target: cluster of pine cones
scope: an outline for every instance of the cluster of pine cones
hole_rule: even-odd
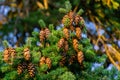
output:
[[[84,59],[84,56],[82,51],[80,51],[78,47],[79,47],[79,41],[81,38],[81,31],[84,26],[83,22],[84,22],[83,18],[79,16],[79,15],[74,13],[74,12],[71,11],[65,15],[62,20],[62,24],[64,25],[63,31],[64,37],[59,40],[58,43],[58,47],[59,49],[63,49],[63,52],[66,53],[69,49],[68,40],[72,39],[73,47],[77,54],[77,57],[76,55],[72,55],[69,60],[69,64],[72,64],[74,61],[76,57],[78,61],[81,65]],[[60,62],[61,66],[62,65],[64,64],[66,59],[65,56],[63,56]],[[70,32],[71,34],[72,32],[76,34],[75,35],[74,37],[70,36]]]
[[[35,67],[33,63],[29,63],[23,62],[24,63],[20,63],[17,67],[17,71],[19,75],[23,73],[25,70],[26,68],[28,72],[30,76],[30,77],[34,77],[35,75]]]
[[[40,41],[42,44],[45,40],[46,39],[47,39],[50,33],[50,30],[48,28],[45,28],[41,29],[41,30],[39,34]]]
[[[45,58],[44,56],[40,58],[39,65],[42,66],[44,64],[46,64],[50,70],[52,63],[52,62],[50,58],[46,57]]]

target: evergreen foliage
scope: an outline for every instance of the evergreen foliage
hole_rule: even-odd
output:
[[[54,28],[53,24],[51,24],[47,27],[44,21],[40,19],[38,22],[41,28],[40,33],[36,32],[32,32],[32,37],[29,37],[24,45],[20,47],[16,47],[15,49],[12,48],[12,52],[10,47],[6,47],[4,51],[5,52],[1,52],[0,59],[0,79],[5,80],[113,80],[115,76],[115,69],[110,70],[110,71],[103,69],[103,66],[102,66],[98,68],[93,71],[91,70],[92,66],[95,62],[99,62],[99,56],[94,52],[91,44],[89,39],[81,37],[81,33],[86,33],[86,29],[85,27],[83,18],[79,15],[71,10],[71,7],[70,2],[66,1],[66,5],[64,10],[66,13],[62,20],[63,27],[59,30],[54,29]],[[75,30],[76,26],[80,28],[81,32],[79,37],[76,35],[78,34]],[[69,37],[68,36],[67,38],[63,32],[64,28],[67,28]],[[2,58],[6,55],[9,61],[9,57],[10,59],[9,63]],[[16,55],[12,55],[14,50]],[[39,46],[36,42],[40,42]],[[44,30],[46,29],[50,30],[48,31]],[[110,75],[107,74],[112,74]]]

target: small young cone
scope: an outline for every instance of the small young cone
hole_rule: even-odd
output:
[[[20,63],[17,67],[17,73],[20,75],[23,71],[22,63],[21,65]]]
[[[73,47],[76,52],[78,52],[78,40],[77,39],[73,39]]]
[[[25,60],[30,60],[30,59],[31,55],[30,57],[30,52],[29,48],[25,48],[24,51],[24,56]]]
[[[68,41],[65,41],[64,44],[64,51],[67,52],[69,48]]]
[[[80,27],[76,27],[75,30],[76,28],[76,37],[79,39],[81,39],[81,31]]]
[[[51,66],[52,62],[50,58],[46,58],[46,60],[45,61],[49,69],[51,68]]]
[[[41,57],[39,64],[40,66],[44,64],[45,64],[45,57],[43,57],[45,56]]]
[[[63,47],[64,45],[65,39],[63,38],[61,38],[58,43],[58,47],[59,49]]]
[[[77,59],[80,64],[83,62],[84,58],[83,52],[81,51],[80,50],[77,54]]]
[[[35,68],[34,64],[30,63],[28,65],[28,70],[30,77],[34,77],[35,75]]]
[[[69,31],[69,29],[65,28],[64,27],[63,32],[64,34],[66,39],[68,40],[69,36],[70,36]]]
[[[46,27],[44,31],[45,33],[45,38],[48,38],[49,34],[50,34],[50,30],[47,28]]]
[[[41,30],[39,34],[40,41],[43,43],[45,39],[45,31],[43,30]]]

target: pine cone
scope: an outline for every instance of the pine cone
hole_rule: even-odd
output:
[[[72,25],[70,25],[70,30],[73,31],[74,31],[74,26]]]
[[[77,39],[73,39],[73,46],[74,50],[78,52],[78,40]]]
[[[4,56],[3,60],[7,63],[9,62],[9,55],[10,57],[8,49],[5,49],[4,52]]]
[[[22,64],[19,64],[17,68],[17,73],[20,75],[24,70]]]
[[[62,58],[59,63],[61,65],[59,66],[64,66],[64,65],[66,62],[66,57],[64,56],[62,56]]]
[[[77,54],[77,58],[79,63],[81,64],[83,62],[84,58],[83,52],[81,51],[80,50]]]
[[[76,59],[76,55],[71,55],[69,59],[69,64],[71,65]]]
[[[66,28],[64,28],[63,31],[64,34],[66,39],[68,40],[69,36],[69,30]]]
[[[69,28],[70,23],[70,19],[68,15],[65,15],[62,20],[62,24],[66,27]]]
[[[28,70],[30,77],[34,77],[35,75],[35,68],[34,64],[30,63],[28,65]]]
[[[50,34],[50,30],[47,28],[46,27],[44,31],[45,33],[45,38],[48,38],[49,34]]]
[[[45,61],[49,69],[51,68],[51,65],[52,63],[50,58],[46,58],[46,60]]]
[[[14,48],[9,47],[11,48],[6,48],[4,51],[4,59],[3,60],[7,63],[12,63],[11,60],[11,58],[14,58],[16,53]]]
[[[43,43],[45,39],[45,31],[43,30],[41,30],[39,34],[40,41]]]
[[[41,66],[41,65],[45,64],[45,57],[43,57],[45,56],[41,57],[39,65]]]
[[[74,24],[73,23],[74,17],[74,12],[72,11],[71,10],[68,14],[70,21],[70,25]]]
[[[76,35],[78,39],[81,39],[81,31],[80,27],[76,27],[75,30],[76,28]]]
[[[80,20],[80,16],[78,15],[76,15],[74,21],[76,25],[79,25]]]
[[[58,47],[59,49],[63,47],[64,45],[65,39],[63,38],[61,38],[58,43]]]
[[[16,53],[15,49],[11,48],[9,50],[10,54],[11,52],[11,57],[14,58],[16,54]]]
[[[64,51],[67,52],[69,48],[68,43],[68,41],[65,41],[64,44]]]
[[[19,75],[27,68],[27,63],[24,62],[20,64],[17,66],[17,71]]]
[[[22,63],[22,68],[25,69],[27,68],[27,63],[25,62]]]
[[[71,20],[72,18],[73,20],[74,14],[74,13],[75,12],[71,11],[67,14]]]
[[[25,60],[30,60],[30,59],[31,55],[30,57],[30,52],[29,48],[25,48],[24,51],[24,56]]]

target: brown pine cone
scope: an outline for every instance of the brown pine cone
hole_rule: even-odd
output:
[[[22,68],[25,69],[27,68],[27,63],[25,62],[22,63]]]
[[[80,64],[83,62],[84,58],[83,52],[81,51],[80,50],[77,54],[77,59]]]
[[[73,20],[74,14],[74,13],[75,12],[71,11],[67,14],[71,20],[72,18]]]
[[[28,70],[30,77],[34,77],[35,75],[35,68],[34,64],[30,63],[28,65]]]
[[[20,75],[23,71],[22,63],[21,65],[20,63],[17,67],[17,73]]]
[[[46,58],[46,60],[45,61],[49,69],[51,68],[51,66],[52,62],[50,58]]]
[[[39,34],[40,41],[43,43],[45,39],[45,31],[42,29]]]
[[[68,40],[70,34],[69,33],[69,29],[65,28],[64,27],[63,32],[64,34],[66,39]]]
[[[64,51],[67,52],[69,48],[68,41],[65,41],[64,44]]]
[[[24,51],[24,56],[25,60],[30,60],[30,59],[31,55],[30,57],[30,52],[29,48],[25,48]]]
[[[76,55],[71,55],[69,59],[69,64],[71,65],[76,59]]]
[[[74,17],[74,12],[72,11],[71,10],[68,14],[68,15],[70,19],[70,25],[74,24],[73,23]]]
[[[44,31],[45,33],[45,38],[48,38],[49,34],[50,34],[50,30],[47,28],[46,27]]]
[[[9,55],[10,57],[8,49],[5,49],[4,52],[4,56],[3,60],[7,63],[9,62]]]
[[[63,38],[61,38],[58,43],[58,47],[59,49],[63,47],[64,47],[64,45],[65,39]]]
[[[62,56],[62,58],[59,63],[61,65],[59,66],[64,66],[64,65],[66,62],[66,57],[64,56]]]
[[[70,23],[70,19],[68,15],[65,15],[62,20],[62,24],[65,25],[63,26],[69,28]]]
[[[81,39],[81,31],[80,27],[76,27],[75,30],[76,28],[76,35],[78,39]]]
[[[72,25],[70,25],[70,30],[73,31],[74,31],[74,26]]]
[[[77,39],[73,39],[73,46],[74,50],[78,52],[78,40]]]
[[[46,60],[44,56],[42,57],[41,58],[39,62],[40,67],[41,65],[45,64],[45,60]]]
[[[78,15],[76,15],[74,21],[76,25],[79,25],[80,20],[80,16]]]
[[[12,63],[11,59],[13,59],[14,58],[16,53],[14,48],[9,47],[11,48],[6,48],[4,51],[4,56],[3,60],[7,63],[13,64]]]

